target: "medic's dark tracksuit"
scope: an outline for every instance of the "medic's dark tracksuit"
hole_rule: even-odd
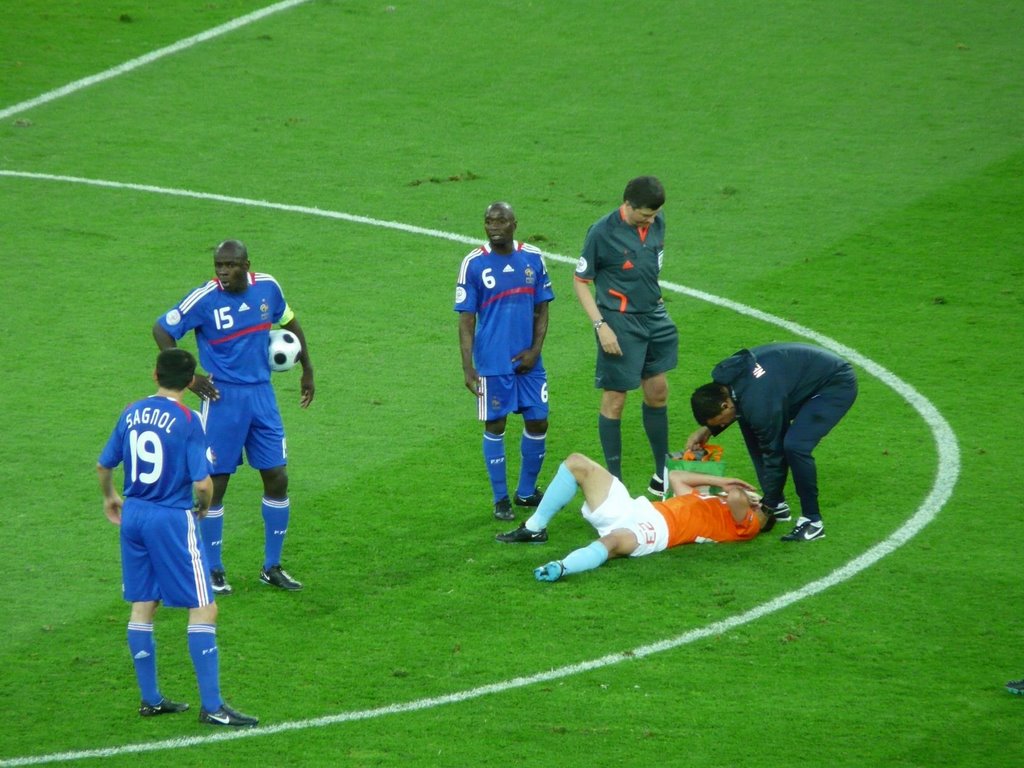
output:
[[[712,377],[714,382],[728,387],[737,409],[738,420],[762,490],[766,507],[775,507],[784,500],[783,491],[788,471],[792,472],[794,485],[801,504],[801,516],[814,520],[820,519],[816,465],[811,451],[850,409],[857,396],[857,380],[851,365],[833,352],[816,346],[800,343],[774,343],[739,351],[713,368]]]

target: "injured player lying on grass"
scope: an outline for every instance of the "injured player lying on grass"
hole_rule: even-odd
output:
[[[595,461],[576,452],[563,461],[534,514],[520,527],[495,537],[501,543],[542,543],[547,541],[547,525],[555,514],[573,500],[579,490],[584,493],[583,516],[597,531],[600,538],[590,544],[535,569],[534,574],[538,581],[556,581],[566,575],[597,568],[609,559],[649,555],[682,544],[749,540],[771,529],[775,519],[761,511],[760,498],[753,486],[741,479],[677,470],[669,472],[668,480],[674,496],[663,501],[652,501],[643,496],[632,497],[620,480]],[[722,494],[700,494],[699,487],[714,485],[723,488]]]

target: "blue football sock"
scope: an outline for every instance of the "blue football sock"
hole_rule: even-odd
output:
[[[282,499],[274,499],[263,496],[261,508],[264,521],[265,535],[265,552],[264,569],[280,564],[285,536],[287,532],[290,514],[290,502],[288,498]]]
[[[207,565],[211,570],[224,570],[222,559],[223,520],[225,508],[221,505],[216,507],[211,507],[206,516],[201,519],[199,525],[203,542],[204,552]]]
[[[508,492],[506,476],[506,459],[504,439],[504,433],[498,435],[484,431],[482,445],[484,460],[491,484],[495,502],[508,497]]]
[[[598,540],[583,548],[577,549],[564,558],[562,562],[565,574],[577,573],[599,567],[608,559],[608,551],[602,542]]]
[[[546,451],[546,433],[532,434],[524,430],[521,441],[521,468],[517,493],[522,498],[526,498],[532,495],[537,489],[537,480],[542,467]]]
[[[189,624],[187,630],[188,646],[198,684],[202,706],[208,712],[216,712],[223,703],[221,696],[219,682],[219,657],[216,641],[216,626],[209,624]]]
[[[562,462],[552,481],[548,486],[540,503],[525,525],[529,530],[539,531],[545,528],[556,513],[570,502],[575,496],[579,487],[575,478],[564,462]]]
[[[127,642],[131,654],[142,699],[145,703],[156,706],[163,700],[157,681],[155,641],[153,635],[153,623],[129,622],[127,626]]]
[[[652,407],[643,402],[642,407],[642,421],[651,449],[655,464],[655,474],[659,477],[663,477],[665,464],[669,443],[669,425],[667,413],[667,406],[660,407]]]
[[[622,476],[621,464],[622,460],[621,420],[608,418],[603,415],[599,415],[599,438],[605,458],[606,467],[610,473],[621,480]]]

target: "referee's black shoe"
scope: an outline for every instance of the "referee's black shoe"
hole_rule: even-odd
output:
[[[524,523],[514,530],[496,535],[496,540],[503,543],[543,543],[547,541],[548,537],[546,529],[542,529],[539,531],[533,531],[527,528]]]
[[[651,478],[647,492],[651,495],[659,497],[663,499],[665,495],[665,484],[663,479],[659,474],[654,474]]]

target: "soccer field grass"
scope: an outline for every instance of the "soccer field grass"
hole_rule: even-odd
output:
[[[607,2],[336,1],[17,2],[0,5],[0,253],[7,306],[0,327],[6,370],[0,390],[7,585],[0,603],[0,764],[280,766],[1018,766],[1024,763],[1024,702],[1002,686],[1024,675],[1023,483],[1024,215],[1024,7],[1019,3],[682,2],[640,7]],[[592,329],[572,293],[572,267],[589,224],[616,206],[629,177],[658,174],[667,189],[666,305],[680,329],[680,366],[670,374],[672,447],[693,430],[687,395],[732,351],[772,340],[810,339],[845,351],[855,363],[862,389],[853,410],[817,450],[827,539],[786,546],[773,533],[747,544],[679,548],[656,557],[616,562],[552,585],[534,582],[531,569],[593,538],[572,505],[554,518],[547,545],[499,546],[480,449],[481,426],[462,382],[453,295],[459,261],[483,236],[483,211],[492,200],[509,200],[519,216],[518,236],[545,250],[556,294],[545,351],[552,409],[543,484],[572,450],[599,457]],[[273,593],[258,582],[262,545],[258,475],[243,466],[226,495],[225,561],[237,594],[218,600],[222,689],[231,704],[262,719],[256,730],[225,734],[196,724],[198,701],[185,641],[185,611],[162,610],[155,621],[162,691],[194,707],[181,716],[140,719],[120,593],[117,532],[102,515],[94,462],[122,406],[152,391],[153,320],[212,274],[212,247],[231,236],[247,242],[254,268],[277,277],[304,327],[317,373],[316,401],[300,410],[297,371],[274,376],[288,435],[293,512],[283,564],[307,586],[300,594]],[[651,470],[635,392],[624,416],[624,480],[638,492]],[[753,476],[737,430],[721,435],[730,473]],[[507,436],[512,475],[521,422],[511,417]]]

